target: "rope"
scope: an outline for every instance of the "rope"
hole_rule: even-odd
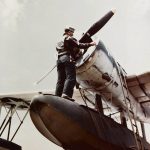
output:
[[[42,81],[54,70],[57,65],[55,65],[52,69],[48,70],[39,80],[34,83],[36,85],[40,83]]]
[[[117,63],[116,63],[118,71],[120,81],[121,85],[124,98],[127,109],[127,112],[131,125],[134,135],[136,144],[137,145],[137,149],[140,150],[138,143],[137,136],[137,134],[135,133],[132,121],[130,113],[128,106],[127,101],[123,87],[123,80],[125,84],[127,89],[127,95],[129,98],[128,94],[129,95],[128,91],[127,84],[125,81],[125,78],[123,79],[122,80],[120,68]],[[133,114],[133,119],[135,123],[136,131],[138,131],[138,129],[134,115],[134,112]],[[129,101],[130,105],[131,110],[132,110],[131,101],[130,103]],[[142,144],[141,141],[140,143]],[[142,148],[143,150],[143,145]],[[124,75],[123,76],[124,78]],[[139,133],[138,134],[139,136]]]
[[[96,130],[97,130],[98,135],[100,136],[100,132],[99,127],[97,123],[97,118],[96,121],[92,114],[89,110],[88,108],[88,110],[89,115],[90,113],[91,120],[92,120]],[[81,94],[82,99],[84,102],[87,108],[89,107],[88,106],[88,105],[84,96],[81,91],[81,88],[79,88],[80,96]]]
[[[100,131],[97,118],[93,116],[91,112],[90,111],[89,109],[88,112],[90,115],[92,121],[93,121],[95,128],[96,129],[99,136],[100,136]],[[88,105],[86,101],[87,100],[89,99],[85,96],[86,95],[81,92],[81,88],[79,88],[80,96],[81,94],[82,99],[84,102],[87,108],[88,106]],[[105,128],[101,119],[99,119],[101,122],[101,124],[103,128],[104,130]],[[99,116],[99,118],[100,116],[101,118],[100,113],[98,110]],[[107,138],[105,134],[104,133],[104,137]],[[94,106],[95,106],[95,105],[94,104]]]

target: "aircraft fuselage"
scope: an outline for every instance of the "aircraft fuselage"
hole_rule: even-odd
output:
[[[84,90],[92,92],[94,94],[98,94],[105,98],[106,102],[107,101],[113,106],[119,110],[122,109],[127,113],[127,106],[125,103],[125,98],[128,96],[130,100],[132,106],[134,106],[132,110],[137,120],[139,120],[145,122],[150,122],[150,117],[147,113],[145,116],[145,113],[139,102],[135,99],[127,88],[123,86],[125,83],[122,76],[126,76],[126,74],[124,70],[119,64],[107,50],[102,41],[99,41],[96,47],[92,47],[84,54],[82,58],[80,58],[77,62],[77,67],[76,71],[77,75],[77,81]]]

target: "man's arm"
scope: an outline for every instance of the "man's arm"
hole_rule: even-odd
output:
[[[85,49],[91,47],[89,46],[93,46],[97,44],[94,42],[90,42],[92,43],[79,43],[78,45],[80,49]]]
[[[73,46],[71,47],[76,47],[80,49],[86,49],[90,47],[91,46],[93,46],[97,44],[95,42],[87,43],[78,43],[76,39],[72,38],[70,38],[68,39],[69,45]]]

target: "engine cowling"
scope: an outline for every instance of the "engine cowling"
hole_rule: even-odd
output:
[[[127,107],[125,103],[125,96],[123,95],[127,95],[127,90],[126,88],[121,85],[125,84],[120,82],[123,82],[119,79],[123,77],[121,77],[119,72],[121,72],[121,74],[125,75],[125,73],[114,59],[107,50],[102,41],[99,41],[96,47],[90,47],[84,55],[77,62],[76,67],[77,67],[76,71],[77,77],[77,81],[84,90],[93,92],[93,94],[99,94],[105,97],[108,102],[113,106],[118,109],[123,109],[124,111],[128,108]],[[133,107],[133,111],[135,115],[138,120],[146,121],[147,123],[147,118],[146,118],[142,108],[141,107],[141,106],[130,93],[129,91],[128,94],[129,97]]]

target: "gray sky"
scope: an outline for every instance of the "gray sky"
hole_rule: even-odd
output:
[[[149,43],[150,35],[150,1],[148,0],[81,0],[37,0],[0,0],[0,67],[1,71],[0,88],[1,93],[30,91],[48,89],[52,89],[55,87],[56,79],[56,71],[55,71],[39,85],[35,86],[33,83],[39,79],[49,68],[55,66],[55,44],[62,36],[64,27],[69,26],[73,26],[78,34],[86,31],[91,25],[112,8],[116,8],[116,13],[106,26],[95,36],[104,41],[105,44],[115,57],[129,74],[139,74],[150,70],[150,57]],[[28,117],[24,124],[20,133],[16,138],[15,142],[19,143],[23,146],[23,150],[27,150],[31,147],[37,150],[45,149],[46,150],[53,149],[52,144],[36,131],[29,117]]]

